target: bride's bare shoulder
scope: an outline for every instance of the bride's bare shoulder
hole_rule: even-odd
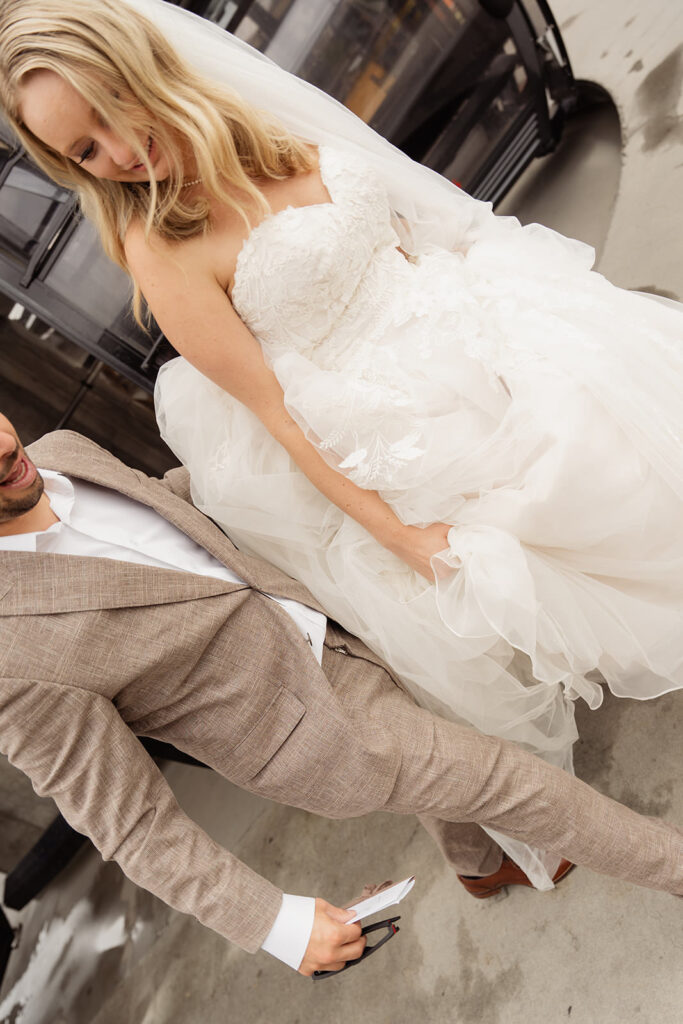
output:
[[[141,218],[135,218],[128,225],[124,237],[124,250],[129,263],[146,262],[151,259],[168,256],[174,247],[172,242],[164,238],[155,231],[148,232]]]
[[[129,268],[135,278],[140,280],[152,273],[161,273],[164,268],[194,272],[193,276],[200,272],[205,261],[206,237],[203,233],[192,238],[175,241],[164,237],[155,231],[148,232],[142,219],[130,221],[124,237],[124,251]]]

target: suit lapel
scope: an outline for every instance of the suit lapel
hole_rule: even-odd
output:
[[[206,549],[225,564],[226,551],[230,553],[230,567],[238,572],[239,553],[220,530],[187,502],[180,498],[162,484],[127,466],[94,443],[79,435],[69,432],[58,432],[45,437],[28,448],[31,459],[42,468],[49,469],[115,490],[152,508]]]
[[[0,552],[0,610],[5,614],[28,614],[53,611],[140,606],[166,603],[237,590],[240,586],[202,576],[105,559],[55,555],[38,553]],[[92,442],[75,433],[65,431],[48,435],[28,448],[31,459],[39,466],[116,490],[152,508],[242,578],[253,589],[301,601],[313,607],[319,607],[306,588],[266,563],[241,553],[212,521],[160,483],[130,468]]]
[[[0,591],[5,591],[0,600],[0,613],[6,615],[32,615],[103,609],[150,606],[200,598],[240,590],[240,585],[198,575],[103,558],[62,555],[36,552],[0,552]]]

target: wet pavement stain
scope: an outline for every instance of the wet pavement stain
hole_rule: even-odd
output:
[[[670,811],[674,801],[674,788],[672,780],[657,786],[646,796],[641,793],[632,785],[624,785],[615,795],[615,799],[638,813],[646,816],[660,819],[665,818]]]
[[[579,778],[599,788],[606,786],[614,767],[614,759],[613,748],[620,731],[620,706],[610,706],[608,714],[599,714],[602,708],[595,712],[590,711],[580,702],[576,709],[576,717],[579,734],[579,739],[574,748],[574,760],[576,773]],[[606,704],[613,704],[606,694]]]
[[[462,919],[458,929],[459,970],[457,1004],[457,1024],[504,1024],[511,1006],[515,1006],[515,998],[519,991],[522,983],[522,969],[518,963],[514,962],[491,975],[481,968],[478,961],[481,950]]]
[[[683,44],[682,43],[646,75],[636,91],[635,97],[641,111],[646,119],[643,129],[643,151],[648,152],[664,144],[683,141],[683,119],[678,111],[683,85]]]
[[[9,1015],[3,1018],[2,1022],[0,1024],[19,1024],[23,1008],[23,1005],[19,1003],[15,1005]]]

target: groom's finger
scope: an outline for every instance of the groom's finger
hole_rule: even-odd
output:
[[[329,965],[324,968],[325,971],[338,971],[343,969],[346,965],[346,961],[338,961],[340,962]]]
[[[352,924],[345,923],[354,915],[317,897],[315,904],[315,910],[313,926],[307,948],[298,972],[309,977],[315,970],[337,970],[345,963],[343,950],[348,946],[355,953],[361,940],[361,927],[358,923]]]
[[[366,937],[361,935],[361,938],[353,942],[347,943],[340,947],[340,954],[345,962],[351,960],[358,959],[363,953],[366,943]]]

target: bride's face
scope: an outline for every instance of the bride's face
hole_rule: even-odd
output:
[[[54,72],[44,69],[31,74],[19,92],[19,107],[23,122],[32,133],[52,150],[72,160],[95,177],[124,182],[137,182],[149,180],[149,174],[130,145],[115,134],[83,96],[71,85]],[[165,180],[171,172],[163,154],[159,150],[152,135],[138,129],[135,133],[147,151],[157,181]]]

